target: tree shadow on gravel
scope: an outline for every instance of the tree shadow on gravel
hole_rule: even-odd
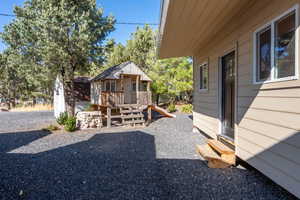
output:
[[[34,131],[15,132],[7,133],[0,133],[0,153],[3,153],[8,152],[12,150],[27,144],[31,143],[31,142],[51,134],[51,132],[49,131],[34,130]]]
[[[0,199],[139,199],[219,199],[293,199],[293,197],[266,178],[261,178],[258,173],[236,168],[219,170],[208,168],[205,162],[199,159],[192,160],[186,159],[161,159],[156,157],[155,137],[142,131],[96,134],[88,140],[43,152],[32,154],[8,153],[8,152],[46,136],[47,132],[34,131],[28,132],[0,134]],[[52,145],[50,142],[40,145]]]

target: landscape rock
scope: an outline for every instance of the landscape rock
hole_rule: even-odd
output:
[[[102,128],[102,116],[101,111],[92,111],[88,112],[86,111],[84,112],[78,112],[76,118],[76,126],[80,129],[97,128]]]
[[[0,107],[0,112],[7,112],[10,111],[6,108]]]

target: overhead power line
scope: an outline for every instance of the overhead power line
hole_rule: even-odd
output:
[[[116,24],[125,25],[143,25],[147,24],[148,25],[154,25],[155,26],[160,24],[154,23],[147,23],[133,22],[116,22]]]
[[[13,17],[17,16],[15,15],[9,14],[1,13],[0,12],[0,16]]]
[[[116,22],[116,24],[121,25],[147,25],[145,24],[150,25],[156,26],[159,24],[155,23],[150,23],[134,22]],[[0,16],[11,17],[16,17],[16,15],[3,13],[0,13]]]

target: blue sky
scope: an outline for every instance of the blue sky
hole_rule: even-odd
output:
[[[105,15],[111,14],[120,22],[140,22],[157,23],[159,22],[159,18],[160,0],[97,0],[97,4],[104,8]],[[116,30],[108,36],[110,38],[114,38],[118,42],[125,43],[127,39],[129,39],[131,33],[135,31],[136,26],[132,25],[115,25]],[[0,13],[4,13],[11,14],[13,13],[13,9],[15,5],[22,5],[25,0],[1,0]],[[9,23],[14,17],[8,17],[0,16],[0,31],[2,31],[4,25]],[[4,51],[2,50],[5,49],[5,45],[0,41],[0,51]],[[153,28],[157,28],[157,26],[153,26]]]

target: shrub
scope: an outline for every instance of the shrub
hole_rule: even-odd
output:
[[[170,104],[167,108],[168,112],[170,112],[171,113],[176,111],[176,108],[174,104]]]
[[[97,111],[98,109],[98,105],[96,104],[90,104],[86,107],[85,111]]]
[[[64,128],[65,130],[69,132],[72,132],[76,130],[76,117],[70,117],[65,121]]]
[[[59,127],[56,126],[51,124],[52,125],[50,125],[47,127],[42,129],[42,130],[47,131],[54,131],[59,130]]]
[[[67,112],[64,112],[60,113],[59,117],[56,119],[58,120],[56,120],[59,125],[65,125],[66,122],[68,118],[68,113]]]
[[[193,105],[191,104],[185,104],[187,105],[183,105],[181,108],[181,112],[186,113],[192,113],[193,109]]]

